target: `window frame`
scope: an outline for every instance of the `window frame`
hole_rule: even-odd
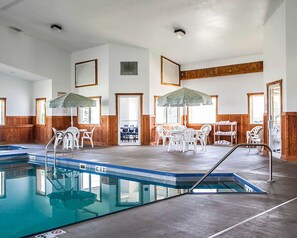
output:
[[[178,108],[178,121],[174,123],[167,123],[169,122],[161,123],[157,123],[155,120],[155,124],[158,125],[172,125],[181,124],[182,121],[180,107],[176,107]],[[162,96],[154,96],[154,112],[155,118],[156,120],[157,105],[156,106],[157,100],[157,99],[161,97]],[[167,108],[166,110],[166,115],[167,113]],[[166,117],[167,119],[167,114]]]
[[[0,98],[0,101],[3,101],[4,105],[4,109],[3,112],[4,110],[3,120],[3,124],[0,124],[0,126],[5,126],[6,124],[6,104],[7,98]]]
[[[47,125],[46,124],[46,98],[36,98],[36,102],[35,106],[36,112],[36,117],[35,121],[36,125],[43,126]],[[39,113],[39,109],[38,104],[39,104],[38,102],[40,101],[44,101],[45,104],[43,105],[45,105],[44,110],[44,124],[39,122],[39,116],[38,118]]]
[[[102,124],[101,115],[102,117],[102,103],[101,105],[102,99],[101,101],[102,96],[89,96],[91,97],[87,97],[91,99],[97,99],[98,97],[99,101],[99,123],[97,124],[98,123],[93,124],[95,123],[81,123],[79,119],[80,117],[80,111],[79,109],[81,108],[77,108],[77,119],[78,125],[100,125]]]
[[[210,124],[215,124],[213,123],[206,122],[202,123],[191,123],[189,120],[189,107],[187,107],[187,124],[190,125],[195,125]],[[218,95],[209,95],[212,99],[213,97],[216,98],[216,103],[215,118],[215,122],[217,121],[218,115]]]
[[[254,125],[263,125],[264,121],[264,116],[265,108],[264,110],[265,104],[265,97],[264,92],[257,92],[253,93],[247,93],[248,107],[248,118],[249,124]],[[251,110],[250,99],[252,96],[256,96],[258,95],[263,95],[264,102],[263,107],[263,122],[261,123],[255,123],[251,121],[251,112],[250,114]]]

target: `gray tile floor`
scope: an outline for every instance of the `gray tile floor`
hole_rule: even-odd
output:
[[[223,237],[297,237],[297,163],[281,161],[277,159],[273,159],[273,169],[275,182],[271,184],[266,182],[268,178],[268,158],[258,154],[256,149],[251,149],[241,148],[229,157],[216,171],[225,172],[235,172],[257,186],[268,192],[267,194],[233,194],[185,195],[151,204],[62,228],[68,233],[59,236],[63,238],[74,237],[97,237],[114,238],[119,237],[123,238],[142,237]],[[167,152],[166,147],[160,146],[123,146],[121,147],[97,147],[93,149],[89,147],[76,151],[74,158],[91,161],[106,162],[113,164],[164,171],[170,171],[178,173],[195,172],[205,172],[215,164],[231,147],[224,147],[207,146],[207,151],[189,152],[184,153],[176,152]],[[28,145],[37,148],[41,147],[36,145]]]

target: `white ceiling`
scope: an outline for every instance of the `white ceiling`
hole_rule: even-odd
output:
[[[83,0],[0,0],[0,21],[3,25],[16,27],[22,29],[23,33],[27,34],[68,51],[75,51],[100,45],[106,43],[117,43],[136,46],[150,49],[155,52],[163,55],[181,64],[214,60],[262,53],[263,35],[263,25],[271,4],[282,1],[274,0]],[[186,36],[179,40],[173,34],[174,28],[183,28],[186,32]],[[63,27],[63,31],[59,33],[50,30],[50,24],[59,24]]]

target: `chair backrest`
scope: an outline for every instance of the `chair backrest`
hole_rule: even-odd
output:
[[[200,129],[200,130],[204,131],[206,136],[208,136],[211,130],[212,130],[212,126],[210,125],[202,125]]]
[[[53,133],[56,134],[57,132],[56,128],[52,127]]]
[[[91,135],[92,137],[94,132],[95,128],[95,127],[93,127],[91,131]]]
[[[166,130],[163,126],[157,126],[156,129],[157,134],[158,132],[158,136],[163,136],[165,134]]]
[[[259,129],[257,134],[259,138],[261,143],[264,141],[264,131],[263,127]]]
[[[196,134],[196,130],[192,128],[188,128],[184,129],[182,133],[183,133],[184,138],[186,141],[191,140],[193,140],[194,139]]]
[[[251,129],[250,134],[253,135],[257,135],[262,128],[263,130],[263,127],[261,126],[255,126],[255,127]]]
[[[68,129],[67,127],[66,133],[69,132],[71,132],[73,134],[74,138],[78,139],[80,134],[79,131],[80,130],[76,127],[69,127]],[[68,136],[69,137],[71,138],[72,137],[69,133]]]

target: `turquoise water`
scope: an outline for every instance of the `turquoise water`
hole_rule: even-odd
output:
[[[0,221],[1,237],[21,237],[36,233],[41,233],[46,230],[69,224],[119,211],[184,193],[187,189],[178,189],[133,181],[117,178],[63,169],[59,171],[55,179],[51,171],[46,178],[44,167],[33,165],[29,165],[25,163],[7,164],[1,165],[0,172]]]
[[[64,168],[59,168],[55,177],[50,166],[47,171],[41,164],[27,163],[28,157],[14,157],[9,159],[1,158],[0,163],[0,221],[1,237],[20,237],[43,232],[49,230],[66,225],[112,213],[149,203],[186,193],[195,181],[189,181],[172,184],[172,182],[166,182],[162,180],[150,182],[152,178],[144,180],[143,178],[136,179],[134,174],[133,179],[121,176],[108,176],[103,173],[89,173],[79,170],[72,170]],[[241,178],[232,174],[226,174],[221,177],[215,176],[210,176],[208,181],[204,182],[195,189],[193,193],[255,192],[248,186],[242,183]]]

